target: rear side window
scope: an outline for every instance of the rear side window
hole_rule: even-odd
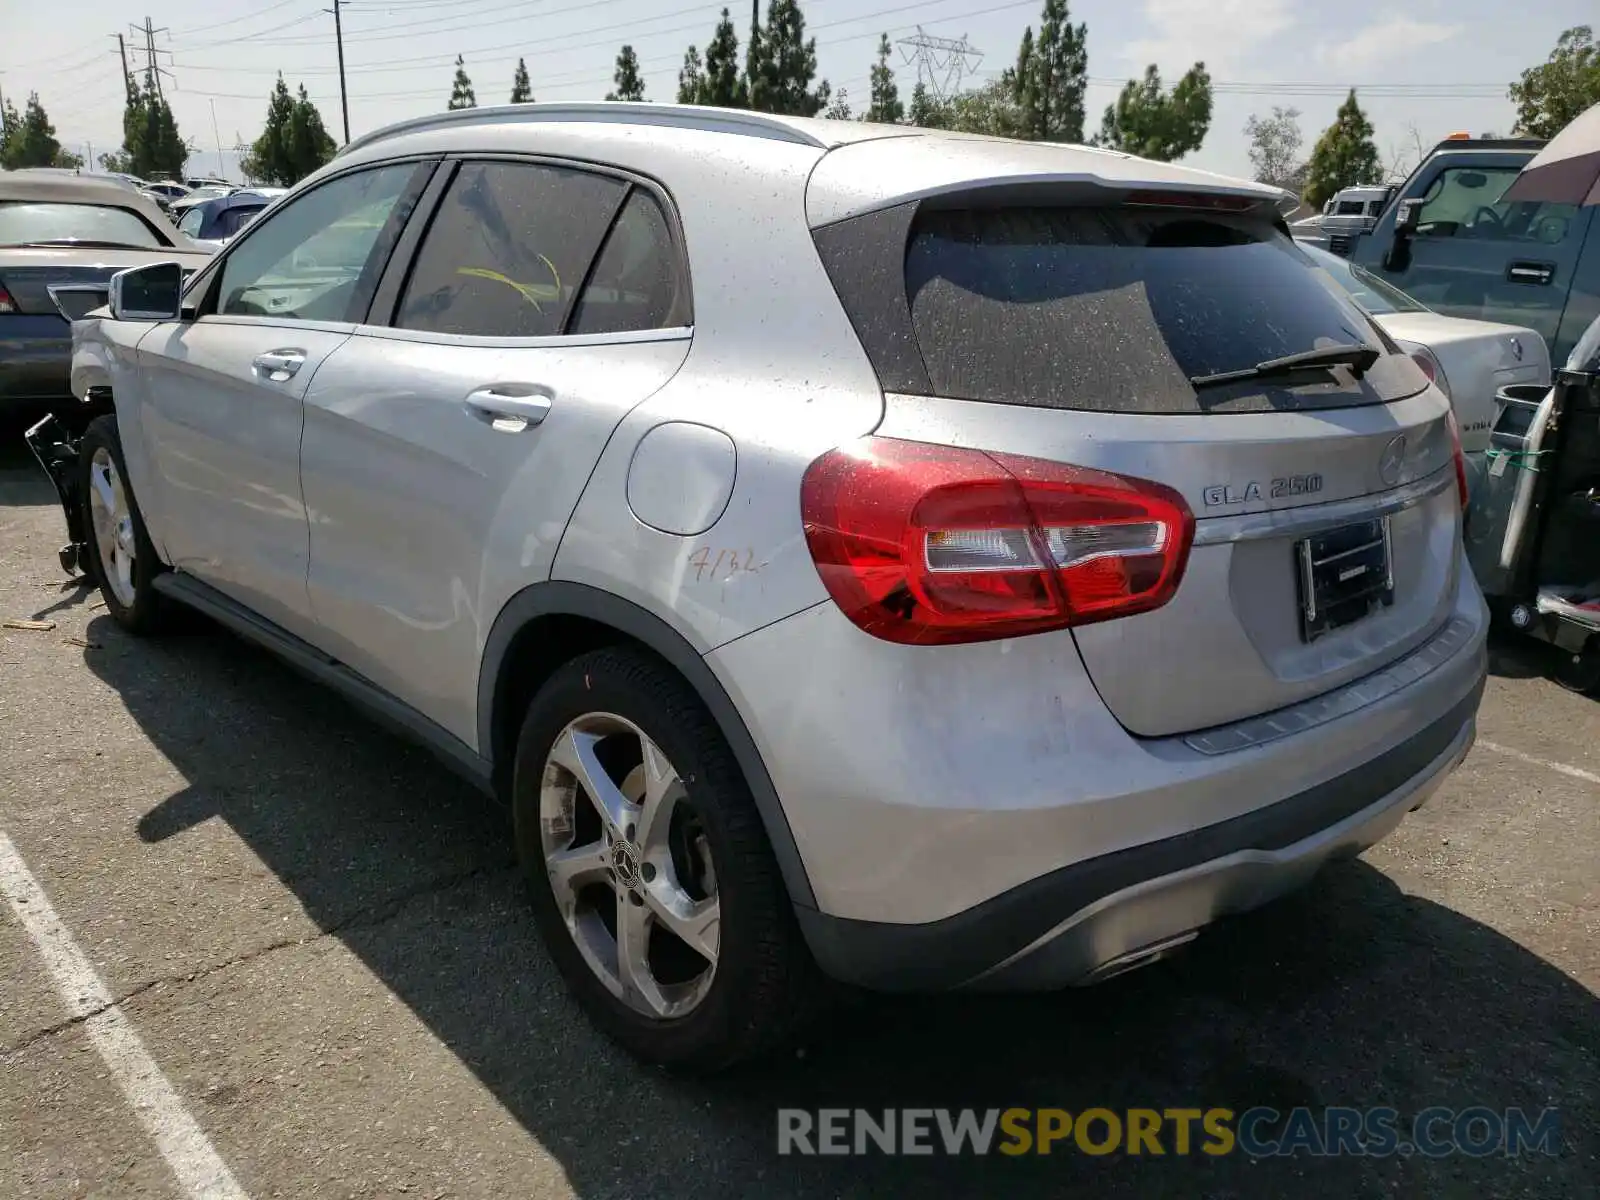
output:
[[[609,176],[539,164],[489,162],[464,164],[450,186],[424,237],[395,322],[398,327],[447,334],[508,337],[556,336],[562,332],[566,316],[629,186]]]
[[[1173,210],[1046,207],[927,211],[913,225],[905,260],[905,284],[914,335],[934,393],[951,397],[1074,409],[1160,413],[1330,407],[1382,402],[1414,390],[1414,380],[1375,368],[1357,385],[1252,382],[1198,392],[1190,378],[1246,369],[1264,361],[1335,344],[1386,344],[1382,335],[1345,293],[1324,285],[1311,261],[1267,221],[1243,216]],[[1375,390],[1379,379],[1392,379],[1389,395]]]
[[[566,332],[577,334],[611,333],[672,328],[689,324],[688,295],[666,217],[658,201],[646,189],[635,187],[615,222],[574,311]]]

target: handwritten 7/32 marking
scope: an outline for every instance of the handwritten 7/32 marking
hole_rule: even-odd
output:
[[[696,582],[727,580],[745,573],[757,573],[768,564],[755,562],[754,551],[748,548],[744,550],[716,549],[713,557],[713,548],[704,546],[696,549],[689,558],[689,565],[694,569]]]

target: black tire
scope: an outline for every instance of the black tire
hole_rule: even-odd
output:
[[[1576,652],[1559,648],[1555,652],[1558,658],[1551,677],[1557,684],[1567,690],[1582,695],[1600,695],[1600,636],[1591,636],[1582,649]]]
[[[109,615],[124,629],[141,637],[159,632],[167,625],[169,605],[154,587],[154,579],[167,569],[159,560],[143,520],[128,475],[114,415],[103,415],[91,421],[79,444],[79,487],[85,542],[82,568],[98,585]],[[126,604],[106,577],[91,503],[91,474],[96,452],[104,449],[115,466],[129,511],[134,544],[134,559],[131,572],[132,598]]]
[[[688,685],[665,664],[641,651],[612,646],[583,654],[556,671],[531,702],[517,742],[512,801],[517,850],[543,939],[569,988],[595,1024],[638,1057],[656,1065],[696,1072],[716,1071],[772,1052],[790,1042],[819,1010],[825,987],[806,947],[748,786],[718,727]],[[616,714],[640,727],[668,757],[683,780],[688,803],[703,825],[715,868],[722,917],[718,958],[707,994],[689,1014],[671,1019],[651,1018],[629,1007],[606,987],[582,957],[561,914],[546,870],[540,832],[539,789],[547,756],[569,722],[593,712]]]

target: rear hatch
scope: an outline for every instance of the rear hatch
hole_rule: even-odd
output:
[[[1298,250],[1267,204],[1169,191],[1056,205],[954,193],[818,228],[818,248],[890,395],[882,435],[949,443],[1097,468],[1163,483],[1181,493],[1196,517],[1194,544],[1176,596],[1157,610],[1074,628],[1082,659],[1110,710],[1134,734],[1162,737],[1282,708],[1370,673],[1422,643],[1446,620],[1455,589],[1459,518],[1448,404],[1413,362]],[[1318,349],[1358,361],[1248,373],[1271,361]],[[884,286],[892,270],[902,288]]]

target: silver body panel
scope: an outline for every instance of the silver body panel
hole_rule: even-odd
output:
[[[770,835],[804,864],[796,906],[832,918],[907,926],[957,915],[1055,870],[1238,817],[1330,780],[1448,716],[1482,683],[1485,611],[1459,555],[1443,397],[1431,387],[1391,404],[1315,412],[1155,418],[886,395],[817,252],[811,225],[951,188],[1007,180],[1124,189],[1144,186],[1274,196],[1273,189],[1106,152],[696,110],[570,105],[434,115],[361,139],[237,236],[222,262],[330,173],[419,155],[532,155],[619,168],[658,183],[676,208],[693,288],[693,328],[587,338],[449,338],[368,326],[211,317],[153,326],[91,319],[75,331],[74,390],[111,387],[136,495],[162,557],[307,643],[328,675],[379,692],[485,761],[495,753],[487,710],[507,615],[546,591],[601,596],[681,643],[753,744],[752,790],[763,767],[779,808],[762,812]],[[1202,532],[1175,601],[1144,616],[1031,637],[934,648],[891,644],[862,633],[830,599],[809,553],[798,498],[805,468],[826,450],[871,433],[1046,457],[1162,480],[1188,499]],[[1386,506],[1404,563],[1396,607],[1308,646],[1295,637],[1289,546],[1321,523],[1359,519]],[[520,387],[544,406],[527,427],[499,428],[464,402],[493,384]],[[294,380],[275,384],[251,375],[252,356],[287,346],[307,356]],[[1275,499],[1229,486],[1312,472],[1323,481],[1315,493]],[[1248,723],[1319,702],[1321,716],[1272,739]],[[1252,728],[1241,747],[1184,739]],[[1337,830],[1295,859],[1294,872],[1348,834]],[[1409,657],[1427,651],[1431,669],[1403,676]]]

